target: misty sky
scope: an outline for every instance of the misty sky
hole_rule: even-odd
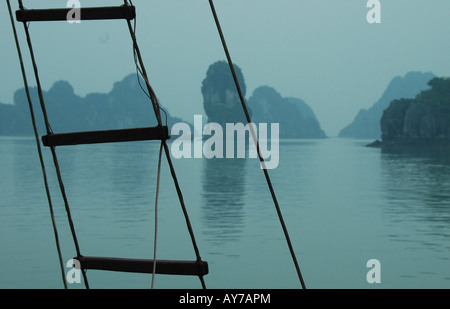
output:
[[[378,100],[393,77],[412,71],[432,72],[439,76],[450,76],[450,0],[381,0],[381,24],[368,24],[366,18],[367,0],[214,0],[234,63],[241,67],[246,81],[248,99],[255,88],[262,85],[273,86],[281,95],[301,98],[312,107],[327,135],[336,136],[342,128],[352,121],[359,109],[369,107]],[[133,0],[137,10],[137,36],[151,83],[161,103],[172,114],[192,123],[194,114],[203,114],[203,100],[200,88],[209,65],[225,58],[207,0]],[[110,92],[114,83],[135,72],[131,41],[125,21],[84,21],[80,24],[69,24],[65,22],[31,23],[30,28],[43,87],[46,91],[58,80],[67,80],[73,85],[76,94],[83,96],[91,92]],[[13,103],[13,93],[23,85],[5,0],[0,2],[0,103]],[[26,8],[66,7],[67,1],[45,0],[39,1],[23,0]],[[17,24],[27,68],[30,85],[35,85],[22,25]],[[80,0],[82,5],[121,5],[123,0],[95,1]],[[11,0],[15,11],[18,2]]]

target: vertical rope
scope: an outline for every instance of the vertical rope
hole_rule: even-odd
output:
[[[197,256],[197,261],[201,261],[201,259],[192,228],[187,212],[177,178],[175,172],[166,141],[162,140],[161,145],[160,156],[163,147],[167,158],[171,173],[185,218],[191,238],[196,256]],[[127,20],[131,36],[133,40],[133,48],[136,64],[138,60],[140,65],[139,71],[144,78],[150,95],[155,114],[157,118],[159,126],[162,126],[162,123],[159,105],[148,80],[148,77],[144,66],[135,35],[129,20]],[[80,250],[74,226],[68,201],[63,182],[55,147],[51,146],[51,151],[61,192],[63,199],[73,239],[77,254],[77,256],[81,256]],[[46,110],[36,62],[29,32],[25,22],[24,27],[33,67],[38,90],[39,100],[45,123],[47,134],[51,134],[52,130],[48,118]],[[85,271],[83,270],[84,281],[87,288],[89,287]],[[199,276],[203,288],[206,288],[204,283],[203,276]],[[41,155],[39,140],[36,130],[36,136],[39,147],[39,152]],[[19,0],[19,5],[20,9],[24,9],[23,5],[21,0]],[[26,89],[28,98],[30,99],[27,85]],[[57,240],[58,252],[60,252],[59,243]],[[46,176],[44,172],[44,179],[47,186]],[[159,174],[158,176],[158,190],[159,188]],[[49,191],[47,188],[48,197],[50,198]],[[125,0],[125,5],[128,5],[128,1]],[[10,10],[11,21],[12,19],[12,14]],[[34,119],[34,112],[31,111],[33,116]],[[29,102],[31,108],[31,99]],[[53,217],[53,210],[51,210],[52,214]],[[62,266],[62,259],[60,259]],[[63,266],[61,268],[63,272]]]
[[[163,146],[161,142],[159,153],[158,161],[157,178],[156,192],[155,201],[155,221],[154,242],[154,250],[153,267],[152,280],[151,287],[153,290],[154,286],[154,282],[156,271],[156,266],[157,262],[156,258],[157,244],[158,219],[158,204],[159,192],[160,182],[161,166],[161,162]]]
[[[262,166],[267,183],[276,209],[277,214],[283,230],[291,255],[302,287],[304,289],[306,288],[291,242],[275,193],[267,170],[265,167],[265,163],[263,158],[260,152],[259,144],[255,133],[251,125],[249,126],[256,146],[259,159]],[[225,40],[215,8],[213,2],[213,0],[209,0],[209,2],[211,9],[225,53],[227,58],[238,93],[247,121],[250,125],[251,122],[250,116],[246,105],[244,97],[241,90],[230,54]]]
[[[15,41],[19,59],[27,98],[34,132],[35,139],[39,157],[45,188],[46,193],[48,201],[54,235],[55,238],[58,256],[64,288],[67,289],[67,283],[65,277],[64,267],[58,233],[52,202],[50,194],[47,176],[46,169],[41,148],[39,140],[39,136],[36,123],[34,111],[31,98],[27,79],[23,62],[23,58],[18,40],[17,33],[13,18],[10,2],[10,0],[7,0],[10,18],[13,30]]]
[[[193,230],[185,204],[183,196],[173,164],[170,154],[170,151],[165,140],[163,140],[162,143],[167,161],[169,166],[171,175],[174,182],[177,194],[183,213],[188,230],[194,250],[196,257],[197,261],[201,261],[200,253],[198,248]],[[150,96],[152,104],[159,126],[162,126],[162,122],[160,112],[159,104],[152,88],[149,82],[148,77],[142,58],[137,41],[136,36],[130,21],[127,20],[129,30],[133,43],[133,50],[136,62],[138,62],[140,66],[139,70],[146,83]],[[201,283],[203,289],[207,288],[206,287],[203,276],[199,276]],[[124,5],[129,5],[128,1],[124,0]],[[130,2],[132,6],[132,1],[130,1]]]
[[[55,147],[51,147],[51,151],[61,192],[64,202],[64,204],[72,236],[76,250],[77,256],[81,256],[81,254],[73,222],[69,205],[63,182],[58,160],[56,153]],[[26,35],[28,45],[32,62],[33,68],[38,90],[39,100],[44,118],[47,134],[51,134],[52,132],[48,117],[46,110],[42,89],[38,72],[37,66],[29,32],[25,22],[24,23],[24,28]],[[86,288],[89,288],[89,286],[85,270],[82,271],[82,272]]]

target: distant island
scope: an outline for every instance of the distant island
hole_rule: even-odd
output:
[[[255,123],[269,123],[274,122],[280,124],[280,138],[326,138],[326,133],[322,130],[313,110],[301,99],[289,97],[282,97],[274,88],[267,86],[261,86],[254,90],[252,95],[247,102],[253,113],[253,118]]]
[[[325,138],[326,136],[319,123],[312,109],[303,100],[296,98],[286,98],[281,96],[275,89],[268,86],[261,86],[254,90],[251,96],[247,101],[247,105],[250,113],[252,122],[256,124],[263,123],[279,123],[279,130],[280,138]],[[239,122],[246,123],[245,117],[237,91],[227,62],[223,61],[217,61],[208,68],[206,76],[202,84],[203,103],[205,112],[208,117],[208,122],[216,122],[222,125],[228,122],[235,123]],[[239,66],[235,65],[236,74],[244,96],[246,92],[245,80],[242,71]]]
[[[115,83],[112,90],[108,93],[91,93],[83,97],[76,95],[72,86],[66,81],[58,81],[47,91],[43,93],[48,115],[53,131],[57,133],[98,130],[107,130],[151,126],[158,125],[149,99],[140,87],[136,73],[127,76],[121,81]],[[24,88],[15,91],[13,105],[0,103],[0,135],[25,136],[33,134],[28,104]],[[33,103],[39,134],[45,134],[45,128],[37,93],[36,87],[29,87]],[[166,109],[167,117],[167,123],[169,127],[175,123],[183,120],[171,116]],[[164,123],[166,114],[162,113]],[[141,84],[145,87],[145,83],[140,79]]]
[[[83,97],[76,95],[72,86],[66,81],[56,81],[48,91],[43,92],[48,116],[54,133],[61,133],[83,131],[108,130],[139,127],[156,126],[157,122],[149,99],[141,88],[145,83],[134,74],[130,74],[120,81],[114,83],[112,90],[108,93],[90,93]],[[312,109],[302,100],[294,98],[284,98],[274,89],[267,86],[263,86],[256,89],[248,101],[248,107],[253,123],[280,123],[280,138],[324,138],[325,134],[320,127]],[[226,123],[247,123],[228,64],[224,61],[218,61],[209,66],[201,87],[201,91],[204,99],[203,106],[209,122],[216,122],[222,125]],[[13,104],[0,104],[0,135],[7,136],[32,136],[33,132],[25,88],[15,91]],[[45,134],[45,127],[41,111],[36,87],[30,87],[30,91],[36,118],[39,134]],[[171,116],[166,108],[162,116],[165,123],[167,113],[167,124],[170,130],[173,124],[184,121],[179,118]],[[241,69],[235,65],[236,72],[245,97],[246,91],[245,81]]]
[[[385,148],[426,147],[443,147],[450,150],[450,78],[433,78],[428,84],[431,88],[421,92],[413,99],[408,99],[404,98],[391,101],[389,106],[383,113],[380,123],[382,134],[382,140],[375,142],[369,145]]]
[[[201,90],[203,98],[203,104],[204,110],[208,118],[208,122],[216,122],[224,127],[226,123],[246,123],[246,118],[242,106],[230,68],[227,62],[223,61],[217,61],[209,66],[202,84]],[[246,86],[244,76],[239,66],[234,65],[234,67],[243,96],[245,97],[246,93]],[[251,110],[249,110],[251,116]]]
[[[394,100],[403,98],[412,99],[421,91],[429,88],[428,83],[431,79],[435,77],[432,73],[410,72],[403,76],[396,76],[389,84],[380,99],[369,109],[361,109],[352,122],[340,131],[339,137],[369,139],[381,139],[381,130],[380,121],[384,110],[389,107],[390,102]]]

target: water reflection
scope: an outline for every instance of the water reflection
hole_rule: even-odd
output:
[[[410,243],[411,248],[425,247],[437,253],[440,260],[449,262],[450,258],[448,254],[450,247],[450,160],[440,152],[436,153],[421,151],[408,153],[390,152],[383,152],[381,165],[384,189],[388,203],[385,210],[389,214],[390,222],[392,222],[394,231],[390,236],[392,240]]]
[[[246,159],[213,159],[203,159],[204,168],[203,166],[202,185],[203,189],[202,198],[202,220],[205,227],[205,232],[208,240],[218,244],[238,239],[242,232],[244,221],[244,203],[246,167]]]
[[[71,149],[61,147],[58,151],[63,179],[68,197],[75,225],[81,237],[99,237],[110,240],[116,239],[139,240],[144,238],[139,229],[152,219],[152,212],[154,197],[158,150],[159,145],[142,142],[132,142],[128,143],[104,144],[72,147]],[[52,192],[58,193],[58,186],[52,186]]]
[[[151,210],[149,206],[153,205],[157,167],[159,144],[155,143],[138,142],[125,145],[116,145],[114,152],[110,154],[110,159],[109,181],[112,187],[114,193],[112,199],[116,202],[113,208],[117,213],[123,222],[135,222],[149,220],[147,215]]]
[[[382,148],[382,154],[387,155],[392,155],[392,157],[402,158],[419,159],[419,158],[427,160],[431,162],[440,163],[447,165],[450,165],[450,146],[442,144],[444,145],[435,144],[437,145],[421,146],[423,147],[417,146],[394,147],[388,148]]]

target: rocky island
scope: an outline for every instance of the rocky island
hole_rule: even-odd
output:
[[[306,104],[303,100],[297,98],[287,97],[282,97],[274,88],[267,86],[261,86],[254,90],[252,95],[248,101],[248,105],[253,111],[253,118],[255,123],[279,123],[280,129],[280,138],[302,138],[306,139],[317,138],[326,138],[326,134],[322,129],[312,108]]]
[[[388,107],[383,113],[380,123],[382,134],[382,140],[371,144],[371,146],[377,146],[387,149],[421,148],[450,149],[450,78],[433,78],[428,84],[431,88],[421,92],[413,99],[401,99],[393,100]]]
[[[90,93],[83,97],[77,95],[68,81],[56,81],[48,91],[43,91],[47,112],[54,132],[59,133],[83,131],[108,130],[152,126],[157,123],[150,101],[141,88],[146,85],[142,80],[138,80],[136,74],[131,74],[114,84],[111,91],[107,93]],[[247,104],[253,123],[279,123],[280,138],[322,138],[326,137],[312,109],[300,99],[283,97],[273,88],[266,86],[261,86],[256,89],[248,100]],[[227,61],[218,61],[210,65],[201,86],[201,90],[203,97],[203,106],[209,122],[215,122],[223,126],[227,123],[247,123],[237,91]],[[25,89],[21,88],[14,93],[14,104],[0,104],[0,135],[9,136],[32,136],[33,132]],[[38,96],[36,87],[30,87],[30,92],[36,117],[39,134],[45,134],[45,126],[40,108]],[[167,115],[167,124],[170,129],[176,123],[184,121],[180,118],[174,117],[166,110],[162,115],[164,123]],[[246,95],[246,88],[244,76],[241,69],[235,64],[236,73],[244,96]]]
[[[427,84],[434,76],[432,73],[428,72],[425,73],[412,71],[403,76],[397,76],[393,78],[378,101],[373,104],[373,106],[368,109],[361,109],[355,117],[352,123],[343,128],[339,134],[339,137],[369,139],[381,139],[381,133],[380,120],[385,109],[389,107],[390,102],[396,99],[405,98],[413,99],[420,91],[430,88]]]
[[[215,122],[225,127],[225,123],[247,123],[246,119],[234,81],[228,63],[224,61],[217,61],[209,66],[205,78],[202,83],[201,91],[203,96],[203,104],[204,110],[208,118],[208,122]],[[246,85],[242,71],[239,66],[234,65],[234,67],[243,96],[245,97],[246,93]],[[250,116],[251,114],[251,110],[249,110]]]
[[[110,93],[90,93],[83,97],[76,95],[72,86],[66,81],[56,81],[48,91],[44,91],[43,94],[49,119],[55,133],[82,131],[107,130],[138,127],[155,126],[157,122],[150,101],[141,89],[136,74],[130,74],[121,81],[115,83]],[[21,88],[14,93],[14,104],[0,104],[0,135],[21,135],[25,136],[33,134],[28,103],[26,96],[25,89]],[[45,133],[45,128],[40,106],[36,87],[30,87],[30,91],[36,118],[39,134]],[[169,127],[183,120],[171,116],[165,108],[167,116],[167,123]],[[141,80],[141,85],[145,87],[145,83]],[[166,122],[165,113],[162,120]]]
[[[296,98],[286,98],[281,96],[274,88],[267,86],[260,86],[254,90],[251,96],[247,101],[248,108],[251,115],[251,119],[254,124],[265,123],[279,123],[279,138],[325,138],[326,136],[319,123],[312,109],[303,100]],[[215,122],[223,125],[228,122],[231,123],[247,123],[229,67],[228,63],[224,61],[218,61],[209,66],[206,77],[203,81],[202,86],[202,92],[204,100],[203,104],[205,112],[208,117],[208,122]],[[246,93],[245,80],[241,69],[235,64],[236,72],[244,97]]]

